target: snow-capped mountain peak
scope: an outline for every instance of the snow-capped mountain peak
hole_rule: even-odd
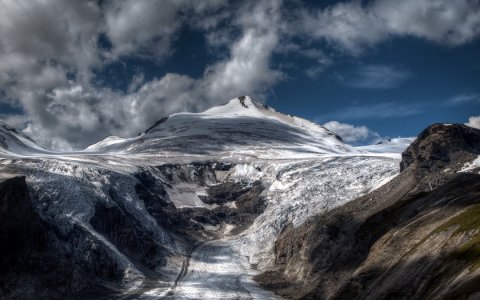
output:
[[[292,126],[299,127],[305,130],[314,131],[322,133],[327,133],[333,135],[328,129],[315,123],[298,117],[277,112],[274,108],[253,100],[251,96],[241,96],[231,100],[225,104],[211,108],[203,112],[203,115],[228,117],[229,116],[243,116],[273,119]]]
[[[155,152],[170,153],[170,155],[207,153],[214,155],[224,155],[233,151],[237,154],[260,156],[299,156],[337,153],[355,153],[357,150],[345,144],[333,133],[319,125],[304,119],[280,113],[272,108],[257,102],[248,96],[241,96],[219,106],[213,107],[201,113],[191,113],[187,112],[177,113],[161,119],[139,136],[134,138],[124,139],[116,137],[110,137],[85,149],[89,151],[138,152]]]
[[[253,115],[251,116],[261,115],[259,108],[263,104],[258,103],[249,96],[242,96],[235,98],[222,105],[216,106],[209,109],[203,112],[202,114],[215,116],[215,115],[219,116],[240,115]]]

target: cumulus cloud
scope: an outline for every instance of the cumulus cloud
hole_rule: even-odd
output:
[[[322,125],[341,137],[344,141],[351,144],[355,144],[372,140],[374,138],[378,138],[379,134],[371,130],[365,126],[356,126],[349,124],[345,123],[341,123],[337,121],[330,121]]]
[[[180,111],[199,111],[242,94],[267,95],[271,88],[287,77],[271,63],[273,55],[283,52],[295,52],[312,61],[312,66],[304,72],[314,79],[334,64],[334,55],[299,39],[301,35],[328,42],[354,55],[361,54],[362,50],[392,36],[415,36],[442,44],[453,45],[465,43],[478,36],[480,19],[477,1],[392,1],[374,1],[364,5],[361,1],[342,2],[320,10],[297,9],[294,14],[282,1],[243,1],[213,0],[207,1],[167,0],[163,1],[139,0],[98,1],[21,0],[0,2],[0,101],[20,107],[24,114],[0,115],[1,118],[22,127],[43,145],[49,148],[82,148],[109,134],[127,136],[137,134],[165,115]],[[96,71],[112,63],[122,63],[122,59],[134,57],[162,63],[175,51],[175,41],[184,27],[200,31],[205,37],[209,53],[214,53],[202,76],[193,78],[185,74],[160,74],[152,79],[139,71],[123,91],[115,90],[106,83],[94,84]],[[417,113],[420,108],[387,103],[368,107],[352,107],[335,115],[341,118],[403,116]],[[388,67],[357,73],[365,77],[356,86],[390,87],[399,84],[408,76],[397,68]]]
[[[261,4],[250,5],[241,11],[237,22],[243,30],[241,37],[233,43],[230,49],[230,58],[215,64],[206,70],[204,80],[201,85],[207,84],[207,91],[210,96],[214,98],[223,97],[231,98],[245,93],[251,91],[256,91],[260,92],[276,83],[281,78],[282,74],[278,71],[274,70],[270,67],[270,58],[274,49],[278,43],[278,33],[277,28],[280,21],[280,1],[270,1],[258,2]]]
[[[376,16],[370,11],[362,6],[361,2],[357,1],[352,1],[330,6],[322,10],[318,10],[313,12],[309,10],[302,11],[301,15],[303,20],[301,29],[308,35],[314,38],[327,40],[328,42],[338,44],[343,48],[354,54],[358,54],[364,46],[369,46],[382,40],[387,36],[386,32],[376,24],[378,21]]]
[[[303,10],[301,32],[313,38],[325,40],[333,45],[338,46],[349,53],[356,55],[361,54],[365,49],[394,36],[411,36],[428,40],[441,44],[452,45],[459,45],[470,41],[479,36],[480,32],[480,5],[478,1],[464,0],[455,1],[445,0],[430,1],[426,0],[408,0],[404,1],[388,0],[377,0],[369,2],[353,1],[341,3],[317,10]]]
[[[412,76],[410,72],[398,67],[386,65],[362,65],[356,69],[347,73],[343,76],[339,76],[339,80],[345,85],[350,87],[359,88],[384,89],[395,88],[401,85]]]
[[[469,118],[469,120],[465,125],[475,128],[480,129],[480,116],[473,116]]]
[[[135,135],[166,115],[180,111],[199,111],[242,94],[252,94],[261,95],[282,78],[282,74],[270,66],[271,55],[278,42],[281,1],[250,2],[241,4],[227,14],[221,12],[227,1],[210,1],[197,5],[190,1],[109,1],[101,3],[96,1],[22,1],[2,2],[0,13],[0,88],[3,93],[3,101],[18,103],[26,113],[23,119],[16,116],[1,116],[13,124],[27,124],[25,131],[46,147],[68,149],[84,147],[110,134],[125,136]],[[142,56],[158,61],[164,59],[173,51],[172,44],[181,26],[198,26],[212,33],[222,31],[221,22],[229,15],[229,25],[239,33],[225,37],[228,41],[224,58],[208,66],[201,78],[192,78],[187,75],[170,73],[146,82],[142,73],[134,76],[125,93],[105,86],[96,86],[91,83],[95,69],[126,56]],[[112,44],[108,48],[98,42],[102,36]]]

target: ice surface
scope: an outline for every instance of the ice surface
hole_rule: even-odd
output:
[[[279,232],[287,225],[291,223],[295,226],[301,224],[313,215],[330,210],[368,192],[386,178],[390,178],[398,173],[398,160],[387,157],[361,156],[332,156],[317,159],[291,162],[282,162],[277,164],[265,163],[263,171],[267,174],[263,180],[270,185],[265,194],[268,200],[268,205],[264,213],[257,218],[252,226],[238,237],[231,242],[243,256],[248,256],[251,264],[258,264],[259,268],[267,267],[272,258],[273,244]]]

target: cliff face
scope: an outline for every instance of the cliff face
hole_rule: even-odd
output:
[[[289,298],[298,299],[394,299],[467,298],[480,292],[480,177],[474,170],[470,173],[458,173],[464,164],[478,156],[480,149],[480,131],[461,125],[433,125],[420,134],[416,141],[404,152],[401,165],[402,173],[382,187],[341,207],[315,217],[297,228],[290,226],[283,231],[276,243],[276,267],[256,278],[263,286]]]
[[[433,173],[445,169],[448,164],[449,168],[464,164],[465,162],[470,161],[480,154],[480,139],[479,130],[468,126],[455,124],[455,125],[434,124],[422,131],[418,137],[402,154],[402,161],[400,165],[400,170],[403,171],[412,165],[415,165],[418,175]]]
[[[48,238],[47,231],[39,217],[33,209],[24,177],[16,177],[0,183],[0,239],[2,242],[0,246],[0,269],[5,270],[13,270],[16,266],[18,262],[33,252],[41,252],[47,250]]]
[[[91,294],[109,294],[108,290],[98,283],[99,279],[114,280],[118,275],[118,267],[105,250],[100,247],[96,249],[91,248],[92,244],[86,232],[79,227],[75,227],[68,236],[64,236],[42,220],[33,207],[28,188],[24,177],[16,177],[0,182],[0,248],[0,299],[59,299],[83,297],[82,292],[88,289]]]

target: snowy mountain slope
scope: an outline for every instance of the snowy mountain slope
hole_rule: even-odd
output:
[[[37,144],[30,138],[22,133],[2,122],[0,122],[0,155],[29,155],[36,154],[47,153],[48,151]]]
[[[312,215],[336,207],[369,191],[398,173],[398,155],[360,151],[343,143],[333,134],[324,128],[306,120],[281,114],[246,97],[241,97],[201,113],[179,113],[162,120],[137,137],[128,139],[110,137],[82,151],[70,153],[57,153],[43,150],[8,128],[0,133],[1,137],[7,137],[7,146],[0,155],[0,177],[25,176],[32,196],[32,202],[43,221],[60,234],[69,248],[101,249],[109,258],[98,258],[78,252],[58,251],[66,257],[73,257],[81,266],[102,265],[109,271],[82,271],[115,286],[120,293],[137,294],[146,299],[170,295],[174,298],[189,298],[210,299],[220,294],[230,298],[261,297],[266,294],[252,284],[252,276],[267,266],[273,259],[275,237],[289,224],[300,225]],[[197,243],[213,238],[205,247],[195,247]],[[211,286],[198,286],[210,278]],[[113,278],[105,277],[105,272],[118,274]],[[190,264],[194,273],[187,271]]]
[[[234,152],[238,154],[269,158],[273,155],[279,155],[286,157],[325,154],[356,153],[355,149],[341,142],[339,138],[325,128],[303,119],[282,114],[257,102],[246,96],[233,99],[224,105],[212,108],[201,113],[177,113],[161,120],[155,125],[140,135],[134,138],[123,139],[118,137],[109,137],[98,143],[88,147],[85,151],[98,151],[118,153],[150,153],[167,152],[175,154],[182,153],[199,154],[203,155],[217,153]]]

